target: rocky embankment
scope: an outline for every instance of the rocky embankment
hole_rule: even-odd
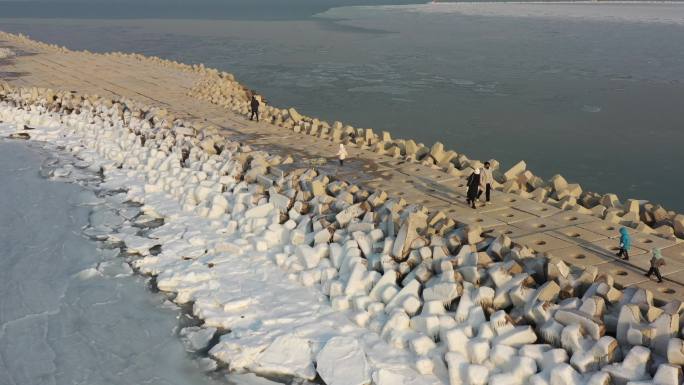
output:
[[[668,239],[684,238],[684,215],[666,209],[660,205],[645,200],[633,199],[621,200],[615,193],[602,194],[584,191],[578,183],[569,183],[562,175],[554,175],[548,182],[532,173],[523,160],[508,169],[501,169],[500,162],[491,158],[490,162],[494,172],[496,190],[517,194],[525,198],[549,204],[564,210],[571,210],[598,217],[613,223],[629,227]],[[443,144],[438,142],[429,147],[410,139],[393,139],[389,132],[376,133],[370,128],[356,128],[338,121],[331,123],[302,115],[293,108],[282,109],[266,105],[260,112],[261,120],[288,129],[335,142],[342,142],[371,150],[380,155],[385,155],[439,169],[452,176],[467,177],[474,169],[483,167],[483,161],[470,159],[464,154],[445,149]],[[203,78],[189,94],[195,97],[224,107],[235,113],[245,116],[249,116],[249,96],[252,92],[239,85],[231,75],[204,72]]]
[[[680,300],[656,305],[651,292],[638,287],[615,288],[613,276],[598,273],[595,267],[578,268],[534,252],[503,235],[492,238],[475,225],[443,226],[443,216],[380,191],[370,191],[311,169],[283,167],[286,160],[223,137],[214,128],[199,130],[164,111],[132,102],[42,89],[16,89],[6,85],[0,86],[0,120],[16,125],[3,136],[49,140],[102,169],[106,187],[126,190],[128,200],[141,203],[144,215],[164,222],[148,234],[109,235],[123,246],[137,272],[155,276],[159,290],[172,293],[177,304],[192,304],[192,314],[203,320],[202,329],[191,332],[201,346],[220,330],[218,341],[208,348],[210,357],[231,370],[312,380],[318,377],[327,384],[561,384],[682,384],[684,307]],[[366,143],[338,124],[325,131],[328,138],[366,145],[400,148],[397,142],[367,134]],[[452,172],[466,172],[477,163],[435,147],[421,156],[408,152],[399,154],[429,163],[445,152]],[[505,186],[519,185],[531,175],[520,167],[499,175]],[[311,133],[313,125],[289,110],[282,123]],[[536,187],[553,193],[559,203],[574,201],[558,193],[578,188],[565,187],[555,178],[556,187]],[[636,215],[604,209],[622,219]]]

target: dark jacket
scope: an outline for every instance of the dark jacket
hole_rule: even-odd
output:
[[[664,259],[660,258],[661,259],[651,258],[650,263],[651,267],[655,268],[659,268],[665,265],[666,263]]]
[[[468,177],[467,184],[468,188],[467,193],[467,197],[471,200],[475,200],[477,197],[479,190],[480,183],[480,179],[481,175],[479,174],[475,174],[474,172]]]
[[[256,98],[252,98],[251,101],[251,107],[252,111],[257,111],[260,105],[257,99]]]

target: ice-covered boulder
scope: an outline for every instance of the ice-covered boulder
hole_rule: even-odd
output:
[[[649,349],[642,346],[636,346],[631,348],[622,362],[609,365],[604,367],[602,370],[610,374],[612,380],[615,385],[625,385],[630,382],[643,381],[651,380],[648,369],[651,361],[651,352]]]

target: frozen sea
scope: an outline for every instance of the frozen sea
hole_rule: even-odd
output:
[[[83,205],[83,198],[94,195],[77,184],[51,181],[40,176],[41,165],[52,156],[34,143],[0,141],[0,384],[7,385],[129,385],[136,384],[159,385],[190,385],[253,384],[235,379],[210,378],[197,368],[175,333],[183,315],[176,309],[163,305],[165,298],[148,290],[142,277],[132,275],[124,268],[116,250],[98,248],[98,244],[82,235],[81,230],[88,223],[89,207]]]
[[[264,94],[273,105],[292,106],[309,115],[392,132],[397,137],[416,138],[428,145],[439,139],[448,147],[477,159],[497,159],[509,166],[524,158],[535,173],[547,178],[558,172],[591,191],[618,193],[621,197],[647,199],[684,212],[681,192],[684,188],[684,125],[681,112],[684,96],[684,3],[504,3],[462,3],[391,6],[342,7],[322,11],[320,6],[278,16],[279,8],[263,7],[251,14],[222,14],[217,11],[215,21],[190,9],[169,14],[139,13],[145,20],[126,15],[116,19],[95,19],[89,14],[76,19],[50,18],[0,19],[0,29],[25,33],[42,40],[94,51],[133,51],[189,62],[199,62],[235,73],[239,80]]]

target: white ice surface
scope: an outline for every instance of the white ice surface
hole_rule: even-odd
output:
[[[389,9],[408,12],[437,13],[445,14],[454,13],[479,16],[518,17],[590,20],[608,22],[629,22],[675,24],[684,24],[684,2],[627,2],[609,1],[605,2],[579,1],[577,2],[445,2],[400,6],[382,6],[377,8]]]
[[[160,307],[164,297],[148,292],[141,277],[118,277],[123,260],[110,250],[98,249],[97,244],[80,235],[80,230],[87,222],[89,209],[82,202],[92,203],[101,201],[77,185],[53,182],[40,177],[38,171],[46,153],[22,142],[9,143],[0,139],[0,294],[0,385],[76,384],[101,385],[109,384],[212,385],[219,384],[195,368],[174,333],[178,311]],[[110,276],[98,273],[98,264],[104,272],[114,273]]]

